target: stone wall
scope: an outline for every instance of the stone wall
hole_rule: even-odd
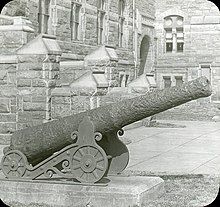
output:
[[[219,101],[220,93],[219,86],[220,88],[219,82],[220,60],[219,58],[220,54],[219,46],[220,42],[220,17],[219,10],[215,4],[209,1],[203,0],[188,0],[184,1],[178,0],[158,0],[156,3],[156,24],[155,29],[157,40],[156,44],[157,50],[157,58],[155,67],[156,69],[156,75],[157,83],[159,88],[164,88],[164,83],[163,76],[167,76],[171,77],[171,85],[176,85],[175,76],[182,76],[184,82],[194,79],[202,75],[201,70],[202,65],[210,66],[210,76],[207,75],[211,82],[213,89],[213,94],[211,98],[206,99],[206,101]],[[164,18],[170,15],[178,15],[184,18],[183,26],[184,40],[184,47],[183,52],[172,53],[166,53],[165,44],[165,39]],[[200,108],[200,99],[198,102],[198,108]]]
[[[91,52],[97,45],[97,1],[79,1],[81,5],[80,17],[79,24],[80,28],[79,30],[80,34],[79,36],[79,40],[71,40],[71,29],[70,25],[71,11],[71,1],[67,0],[62,1],[58,0],[56,2],[51,0],[50,6],[51,10],[49,22],[49,28],[48,33],[57,37],[57,40],[63,42],[59,45],[61,45],[62,50],[68,52],[72,52],[73,54],[84,55],[84,56]],[[104,30],[104,34],[105,44],[110,45],[116,47],[118,46],[118,0],[108,0],[105,4],[105,9]],[[132,49],[133,42],[130,34],[132,34],[132,0],[127,0],[126,2],[124,14],[125,19],[124,30],[124,41],[123,48]],[[32,0],[28,1],[22,0],[22,4],[26,3],[25,9],[23,12],[26,17],[33,23],[33,27],[37,35],[38,27],[38,19],[37,15],[38,11],[38,0]],[[14,0],[13,3],[7,4],[6,9],[2,12],[7,15],[14,15],[16,11],[15,7],[19,5],[21,0]]]
[[[16,66],[17,60],[16,56],[1,56],[0,59],[0,144],[8,144],[10,139],[10,135],[17,129],[16,124],[17,118],[16,114],[17,110],[16,104],[17,106],[17,101],[16,97],[17,93],[16,88]]]
[[[114,47],[119,57],[120,70],[125,72],[126,68],[131,68],[130,71],[127,71],[130,75],[130,81],[137,76],[137,69],[139,66],[140,51],[141,41],[145,35],[150,36],[150,50],[148,58],[149,70],[153,69],[153,60],[154,48],[153,44],[154,40],[154,27],[151,23],[154,21],[155,11],[154,0],[136,0],[134,6],[132,0],[126,0],[125,3],[124,15],[123,38],[122,47],[119,47],[119,36],[118,31],[119,25],[118,4],[118,0],[105,0],[105,14],[103,32],[103,44],[109,46]],[[56,36],[58,42],[62,50],[61,68],[60,79],[60,85],[64,84],[71,79],[72,81],[84,74],[81,63],[88,54],[90,54],[100,46],[97,41],[97,1],[89,1],[83,0],[79,1],[81,5],[79,20],[79,36],[78,40],[71,40],[71,0],[60,1],[62,0],[50,0],[50,12],[48,24],[48,33]],[[25,8],[21,14],[31,21],[35,32],[32,34],[28,34],[28,41],[29,41],[38,35],[39,26],[38,19],[38,15],[39,5],[38,0],[13,0],[13,3],[6,4],[3,14],[12,16],[16,14],[20,4]],[[141,19],[141,26],[137,35],[136,31],[137,18],[136,10],[145,15],[145,20]],[[68,69],[66,67],[71,60],[73,67]]]
[[[191,70],[194,68],[199,68],[199,64],[204,63],[209,63],[219,67],[220,65],[218,57],[220,53],[219,49],[220,39],[220,35],[219,30],[220,26],[219,21],[220,17],[218,8],[211,2],[204,0],[189,0],[185,1],[175,0],[158,0],[156,6],[156,35],[158,39],[157,43],[158,51],[157,57],[158,57],[156,66],[157,70],[158,86],[162,88],[160,73],[170,73],[174,69],[179,70],[185,73],[185,70]],[[170,15],[179,15],[184,17],[184,53],[165,53],[165,31],[163,27],[165,17]],[[191,77],[189,72],[185,80],[190,80],[196,77],[195,76]]]
[[[18,119],[17,121],[18,125],[18,129],[21,128],[37,125],[47,121],[51,120],[51,89],[55,87],[57,77],[57,73],[59,73],[59,63],[56,62],[56,57],[52,56],[42,55],[18,55],[17,79],[17,83],[16,87],[18,91],[17,103],[18,107]]]
[[[51,98],[52,113],[51,115],[52,119],[58,119],[62,117],[71,115],[85,111],[90,109],[90,96],[87,94],[74,93],[69,89],[71,88],[58,88],[58,90],[55,89],[52,93],[52,100]]]
[[[59,76],[60,67],[59,63],[60,61],[61,51],[54,38],[49,36],[39,35],[37,38],[18,49],[14,55],[1,55],[0,58],[0,108],[0,144],[8,144],[10,139],[10,135],[16,130],[22,129],[26,127],[29,127],[43,123],[51,120],[51,91],[56,85],[56,80]],[[49,45],[46,46],[42,44],[47,44],[49,41]],[[38,49],[36,49],[36,45],[39,45]]]

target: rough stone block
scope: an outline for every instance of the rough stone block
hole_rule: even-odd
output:
[[[52,118],[54,119],[70,115],[72,114],[72,112],[70,108],[70,106],[66,105],[59,104],[58,106],[57,104],[55,105],[56,104],[52,105],[52,110],[51,108],[52,114]]]
[[[36,120],[34,121],[39,121],[39,120],[43,121],[46,117],[46,115],[45,111],[33,111],[32,113],[33,121]]]
[[[40,71],[34,71],[30,70],[32,71],[18,71],[17,73],[17,77],[27,79],[43,78],[42,77],[42,72]]]
[[[6,70],[9,72],[15,72],[17,67],[17,65],[15,64],[4,64],[5,71]]]
[[[18,115],[18,122],[20,123],[24,123],[28,122],[26,123],[30,122],[30,123],[34,121],[39,121],[39,120],[43,121],[45,119],[46,115],[44,111],[25,111],[23,112],[19,112]]]
[[[9,113],[10,112],[9,105],[9,99],[1,99],[0,102],[0,113]]]
[[[46,83],[45,80],[40,79],[36,79],[32,81],[32,86],[35,87],[46,87]]]
[[[19,55],[17,56],[18,58],[18,62],[23,63],[36,63],[43,62],[45,60],[46,56],[47,55]]]
[[[45,111],[46,109],[46,104],[44,103],[33,103],[25,102],[23,105],[23,110],[26,111]]]
[[[0,134],[0,145],[9,145],[10,143],[10,141],[11,135],[5,134]]]
[[[32,98],[32,102],[35,103],[46,103],[47,98],[44,96],[33,96]]]
[[[31,89],[31,92],[32,96],[46,96],[46,88],[42,87],[35,87]]]
[[[12,97],[11,99],[10,97],[10,101],[11,105],[16,105],[17,103],[16,97]]]
[[[39,125],[45,122],[44,121],[43,119],[33,119],[32,124],[34,126]]]
[[[22,122],[20,123],[27,122],[31,122],[32,120],[32,113],[28,111],[23,111],[25,112],[18,112],[18,122]]]
[[[30,87],[31,85],[31,80],[29,79],[18,79],[17,82],[17,86],[20,87]]]
[[[0,97],[11,97],[9,98],[13,97],[16,97],[17,93],[17,89],[13,86],[0,86]]]
[[[13,133],[16,129],[16,124],[14,123],[0,123],[0,134],[9,134]]]
[[[35,63],[29,62],[31,63],[18,63],[18,70],[23,70],[21,71],[26,70],[42,70],[43,64],[41,63]]]
[[[0,80],[0,85],[6,85],[7,84],[7,80],[6,79],[4,80]]]
[[[0,70],[0,80],[3,80],[7,78],[7,70]]]
[[[17,81],[16,76],[16,72],[8,72],[8,84],[15,85],[16,85],[16,79]]]
[[[0,113],[0,122],[16,122],[16,114],[8,113],[2,113],[4,114]]]
[[[62,104],[69,105],[70,107],[71,99],[70,97],[53,97],[52,99],[52,103],[55,104]]]
[[[17,125],[17,130],[20,130],[25,128],[32,127],[33,126],[32,122],[27,122],[25,123],[17,123],[16,127]]]
[[[27,96],[23,96],[23,102],[31,102],[32,98],[33,97]]]
[[[2,179],[0,181],[0,189],[1,199],[7,204],[11,202],[17,202],[23,205],[35,204],[47,205],[55,207],[93,206],[96,207],[117,207],[142,206],[146,203],[153,200],[160,196],[164,193],[164,182],[161,178],[157,177],[144,177],[139,176],[135,177],[111,177],[108,186],[94,186],[72,185],[70,181],[68,182],[61,183],[53,181],[54,182],[44,182],[36,181],[28,182],[14,181],[10,181]]]
[[[10,109],[11,107],[11,113],[16,113],[17,111],[17,106],[15,105],[11,105]]]

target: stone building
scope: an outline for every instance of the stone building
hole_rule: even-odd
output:
[[[205,115],[211,118],[218,112],[216,106],[219,107],[218,104],[220,100],[220,17],[220,13],[218,7],[212,2],[204,0],[157,0],[155,5],[156,9],[155,36],[157,38],[156,61],[155,66],[156,80],[158,88],[164,88],[176,85],[178,85],[201,76],[205,76],[210,80],[213,90],[212,96],[208,98],[192,102],[170,111],[174,112],[178,115],[182,116],[182,113],[189,117],[192,115],[201,118]],[[172,118],[176,118],[174,115]]]
[[[146,73],[154,71],[154,29],[155,13],[154,0],[53,0],[13,0],[5,6],[0,16],[0,54],[0,100],[0,143],[9,143],[10,135],[13,131],[45,122],[92,108],[114,101],[114,98],[104,99],[105,95],[113,88],[124,88],[137,77]]]
[[[106,66],[104,69],[107,76],[114,80],[109,80],[113,86],[122,86],[126,84],[139,74],[143,73],[144,64],[147,58],[144,50],[145,44],[150,53],[148,59],[149,67],[152,68],[153,52],[154,21],[155,15],[154,0],[143,1],[137,0],[93,0],[89,1],[83,0],[66,0],[62,1],[56,0],[15,0],[6,5],[2,13],[6,15],[17,15],[24,16],[31,21],[34,34],[29,34],[27,42],[41,33],[47,34],[55,36],[62,50],[60,78],[60,84],[68,83],[76,79],[92,68],[85,68],[84,58],[89,54],[97,50],[100,46],[104,45],[108,48],[113,48],[118,58],[117,65],[117,71],[113,71]],[[138,68],[141,59],[141,69]],[[139,53],[142,48],[142,54]],[[22,11],[21,7],[25,8]]]
[[[219,79],[220,65],[220,15],[219,10],[216,5],[209,1],[201,0],[188,0],[184,1],[176,0],[157,0],[156,5],[156,22],[155,29],[157,41],[157,63],[155,64],[157,81],[159,88],[169,87],[174,85],[178,85],[182,83],[198,77],[204,75],[209,79],[214,87],[214,93],[211,98],[214,101],[219,101],[220,92],[219,91],[220,84],[218,83]]]
[[[141,94],[155,87],[162,88],[178,85],[203,75],[207,76],[213,87],[213,95],[209,98],[192,102],[160,114],[163,118],[167,116],[174,119],[185,114],[184,118],[192,115],[197,118],[206,117],[212,118],[218,111],[217,107],[220,100],[220,17],[218,8],[212,3],[206,0],[187,0],[183,1],[177,0],[13,0],[5,6],[0,16],[0,143],[8,144],[10,135],[16,130],[35,125],[102,105]]]

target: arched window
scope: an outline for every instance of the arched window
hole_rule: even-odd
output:
[[[166,35],[165,36],[166,48],[166,52],[172,52],[174,53],[179,52],[183,52],[184,42],[183,23],[184,20],[183,17],[175,15],[173,15],[164,18],[164,27]]]

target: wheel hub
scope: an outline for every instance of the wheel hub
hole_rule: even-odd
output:
[[[10,165],[11,169],[12,170],[17,170],[18,166],[18,164],[14,159],[11,163],[11,167]]]
[[[82,162],[82,164],[81,168],[86,172],[91,172],[95,169],[96,165],[96,162],[94,158],[90,155],[85,155],[82,159],[81,164]]]

